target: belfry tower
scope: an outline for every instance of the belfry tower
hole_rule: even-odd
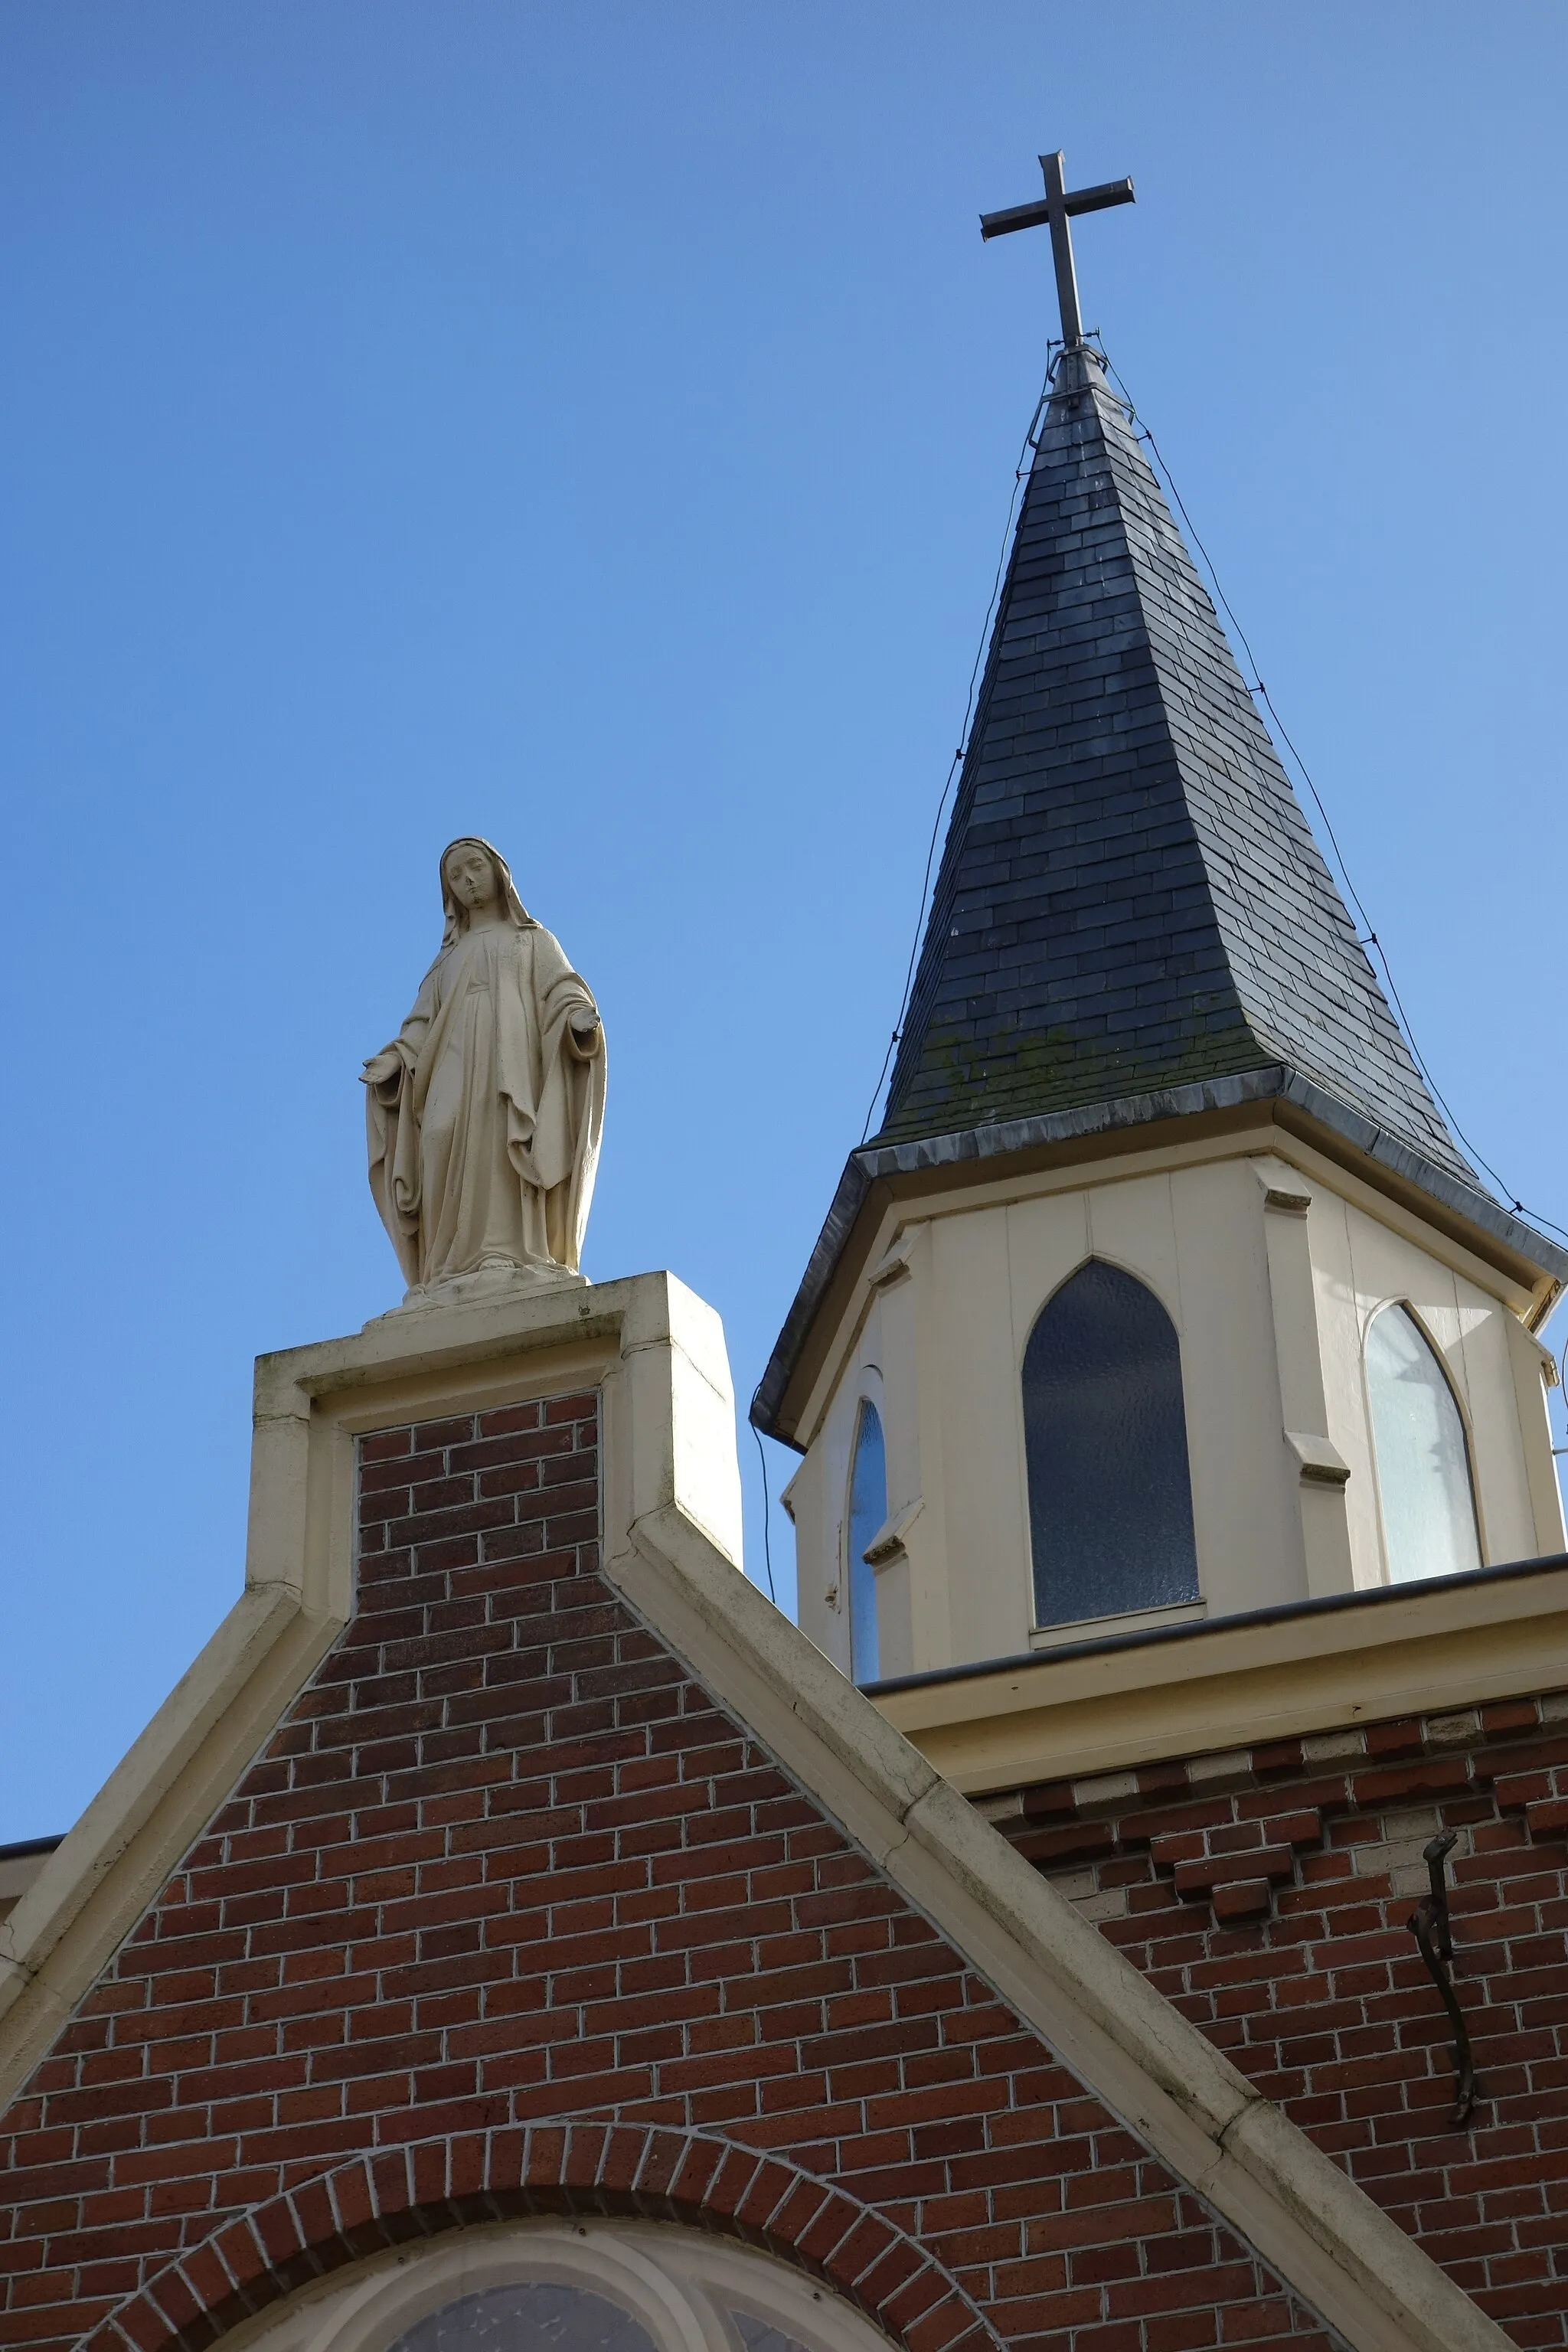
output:
[[[986,231],[1050,226],[1064,323],[880,1130],[850,1160],[752,1409],[757,1425],[805,1455],[787,1496],[798,1532],[802,1626],[860,1682],[958,1682],[970,1667],[1184,1631],[1561,1552],[1564,1537],[1543,1397],[1551,1360],[1532,1335],[1568,1280],[1568,1255],[1492,1200],[1452,1139],[1384,998],[1139,441],[1079,320],[1067,219],[1131,195],[1130,183],[1069,195],[1052,156],[1046,202],[988,218]],[[990,1713],[996,1689],[977,1680],[943,1700],[950,1715]],[[896,1719],[913,1731],[921,1702],[906,1696]]]

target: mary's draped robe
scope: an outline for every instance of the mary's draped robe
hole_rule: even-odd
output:
[[[593,996],[551,932],[527,918],[457,930],[426,976],[414,1008],[392,1045],[399,1070],[366,1086],[370,1185],[408,1282],[416,1288],[489,1265],[577,1269],[598,1156],[605,1099],[605,1057]]]

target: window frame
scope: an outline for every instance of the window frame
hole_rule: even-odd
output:
[[[777,2255],[679,2222],[546,2216],[454,2230],[384,2253],[312,2284],[224,2339],[261,2352],[390,2352],[407,2331],[447,2305],[489,2288],[529,2281],[576,2284],[620,2302],[652,2337],[657,2352],[746,2352],[725,2305],[737,2303],[816,2352],[889,2352],[889,2339],[836,2291]]]
[[[1209,1612],[1187,1400],[1186,1340],[1177,1302],[1167,1296],[1164,1284],[1145,1267],[1092,1244],[1046,1290],[1016,1340],[1013,1390],[1024,1541],[1024,1576],[1030,1648],[1043,1652],[1078,1636],[1085,1629],[1105,1634],[1201,1620]],[[1175,1336],[1193,1538],[1196,1591],[1191,1599],[1047,1621],[1041,1618],[1035,1557],[1033,1493],[1030,1476],[1025,1375],[1030,1344],[1041,1321],[1059,1296],[1089,1266],[1095,1263],[1127,1277],[1151,1295],[1166,1317]]]
[[[1407,1315],[1438,1370],[1453,1403],[1458,1421],[1476,1541],[1478,1570],[1488,1566],[1489,1559],[1477,1466],[1473,1427],[1467,1403],[1448,1368],[1446,1354],[1428,1322],[1407,1294],[1392,1294],[1374,1306],[1365,1318],[1361,1342],[1361,1373],[1373,1490],[1376,1505],[1376,1526],[1383,1586],[1397,1590],[1401,1582],[1441,1581],[1453,1575],[1478,1571],[1441,1571],[1430,1580],[1397,1580],[1393,1576],[1384,1492],[1384,1471],[1379,1458],[1369,1359],[1373,1328],[1387,1313],[1400,1311]]]

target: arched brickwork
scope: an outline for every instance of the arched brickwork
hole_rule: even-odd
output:
[[[998,2339],[951,2273],[896,2226],[851,2196],[786,2162],[719,2137],[665,2126],[567,2120],[520,2128],[450,2134],[357,2157],[252,2210],[164,2268],[85,2341],[84,2352],[196,2352],[307,2282],[387,2247],[456,2227],[541,2213],[617,2215],[676,2221],[735,2236],[795,2261],[847,2298],[909,2352],[997,2352]]]

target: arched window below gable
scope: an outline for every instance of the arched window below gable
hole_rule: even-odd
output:
[[[1047,1301],[1030,1335],[1022,1369],[1025,1430],[1037,1623],[1054,1625],[1194,1601],[1199,1595],[1178,1338],[1167,1311],[1147,1286],[1119,1268],[1091,1258]]]
[[[258,2352],[889,2352],[888,2339],[833,2290],[772,2253],[676,2223],[592,2219],[525,2221],[496,2231],[450,2231],[405,2248],[395,2264],[374,2261],[306,2288],[250,2338]]]
[[[1455,1395],[1435,1350],[1407,1306],[1396,1303],[1378,1310],[1368,1328],[1364,1360],[1389,1579],[1394,1582],[1463,1572],[1481,1566],[1475,1503],[1465,1427]]]
[[[846,1527],[846,1579],[848,1597],[853,1679],[860,1685],[876,1681],[880,1674],[876,1573],[863,1555],[888,1518],[885,1444],[881,1422],[874,1402],[863,1398],[858,1411]]]

